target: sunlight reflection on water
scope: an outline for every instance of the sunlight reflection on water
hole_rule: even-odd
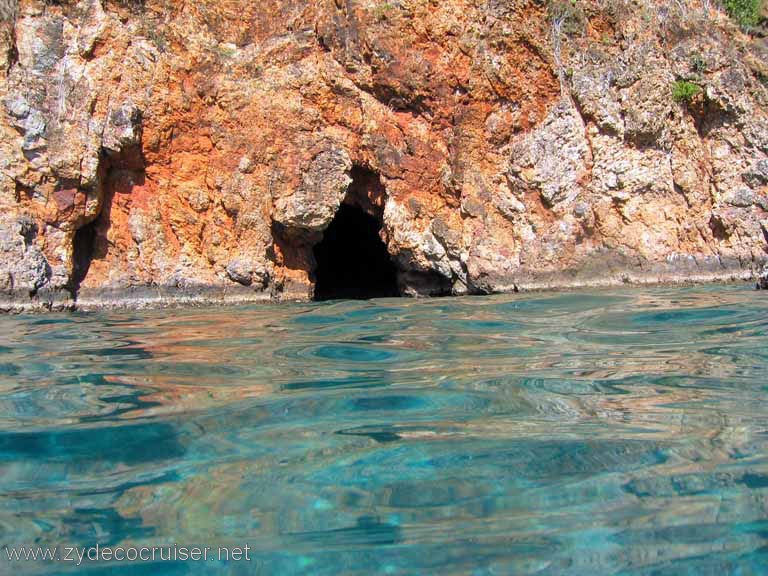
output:
[[[0,335],[0,545],[252,546],[253,562],[163,563],[121,566],[120,574],[597,574],[763,573],[768,567],[768,448],[767,444],[768,298],[745,287],[721,286],[505,296],[414,301],[398,299],[234,308],[2,317]],[[52,574],[75,569],[70,565],[15,563],[15,574]],[[89,568],[109,574],[117,566],[101,563]]]

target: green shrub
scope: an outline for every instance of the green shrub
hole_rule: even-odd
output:
[[[673,87],[672,96],[676,103],[688,103],[692,101],[694,97],[695,97],[702,92],[702,88],[698,84],[688,81],[681,80],[676,82]]]
[[[743,27],[750,27],[755,26],[761,21],[761,0],[725,0],[724,3],[725,8],[729,15]]]

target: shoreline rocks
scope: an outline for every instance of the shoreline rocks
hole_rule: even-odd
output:
[[[751,264],[765,259],[768,215],[768,93],[765,43],[745,35],[719,11],[680,10],[661,0],[637,0],[617,12],[598,0],[575,0],[553,37],[553,13],[540,2],[369,2],[201,0],[193,5],[155,0],[139,2],[7,0],[0,37],[0,298],[37,309],[84,305],[87,299],[113,301],[106,295],[162,288],[163,297],[187,301],[187,286],[245,298],[310,298],[318,275],[314,250],[343,205],[354,204],[371,217],[396,269],[401,293],[414,295],[492,293],[537,287],[589,286],[747,277]],[[676,98],[679,86],[694,87],[688,100]]]

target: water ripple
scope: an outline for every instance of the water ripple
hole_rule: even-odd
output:
[[[251,546],[252,562],[158,562],[132,565],[92,564],[90,574],[596,574],[765,573],[768,553],[768,298],[744,287],[718,286],[423,300],[390,299],[212,309],[0,317],[0,541],[2,545]],[[17,563],[11,567],[17,574],[55,574],[69,566]]]

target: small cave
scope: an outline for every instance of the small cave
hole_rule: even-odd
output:
[[[96,245],[98,237],[98,226],[99,218],[79,228],[75,233],[73,241],[73,265],[71,279],[71,286],[72,292],[76,295],[82,283],[86,277],[96,252]]]
[[[406,296],[440,296],[452,293],[452,281],[437,273],[412,269],[407,253],[401,253],[397,258],[390,255],[387,246],[387,229],[382,225],[387,192],[379,174],[367,166],[355,165],[350,172],[351,181],[344,198],[327,228],[323,230],[306,230],[299,227],[287,227],[273,220],[271,231],[274,243],[270,256],[286,277],[276,285],[282,294],[293,293],[296,286],[309,288],[316,301],[344,299],[364,299]]]
[[[379,220],[355,204],[345,202],[340,207],[329,227],[325,230],[322,240],[314,246],[314,255],[317,265],[315,271],[315,300],[346,299],[362,299],[398,296],[397,277],[397,269],[391,260],[385,244],[380,236],[381,224]]]

